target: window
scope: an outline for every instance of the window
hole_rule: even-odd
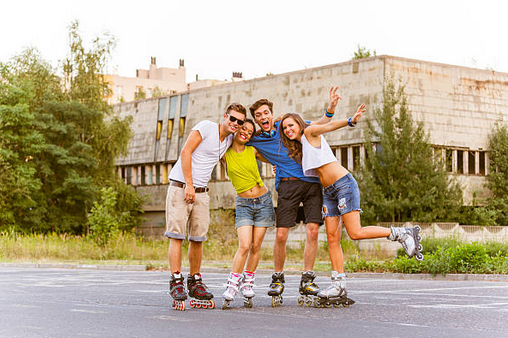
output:
[[[143,165],[141,166],[140,181],[140,185],[144,186],[145,185],[146,185],[145,175],[146,173],[145,166]]]
[[[126,173],[125,177],[126,181],[126,184],[132,184],[132,169],[131,167],[127,167],[125,171]]]
[[[169,160],[169,152],[171,144],[171,140],[173,132],[174,124],[174,120],[176,112],[177,104],[178,100],[178,96],[174,96],[170,98],[169,108],[168,125],[167,135],[166,148],[166,160]]]
[[[160,178],[161,174],[160,165],[158,164],[156,164],[156,168],[155,181],[156,184],[160,184],[161,182]]]
[[[475,152],[473,151],[468,151],[468,172],[470,175],[474,175],[475,173]]]
[[[461,174],[464,174],[464,151],[462,150],[457,150],[457,172]]]
[[[342,147],[340,148],[341,160],[341,165],[345,168],[347,169],[348,167],[348,147]]]
[[[179,129],[179,138],[178,151],[179,153],[183,145],[183,137],[185,129],[185,125],[186,117],[188,106],[189,94],[185,94],[181,96],[180,114]]]
[[[156,134],[155,146],[154,155],[154,162],[157,161],[157,157],[160,144],[160,140],[162,132],[164,115],[166,107],[167,99],[165,98],[163,99],[159,99],[157,119]]]
[[[353,171],[357,171],[359,169],[360,161],[360,146],[354,146],[352,147],[353,163]]]
[[[450,149],[446,149],[445,154],[445,162],[446,171],[451,173],[452,171],[453,173],[452,158],[452,150]]]
[[[485,151],[480,151],[479,154],[479,174],[482,175],[486,175],[486,160]]]

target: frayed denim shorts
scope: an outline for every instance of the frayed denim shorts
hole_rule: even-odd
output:
[[[275,220],[275,214],[273,205],[271,192],[269,191],[258,198],[250,198],[236,197],[236,214],[235,227],[238,228],[242,226],[267,227],[271,227],[274,226]]]
[[[341,216],[352,211],[362,211],[360,208],[360,194],[357,182],[352,175],[349,173],[329,186],[323,189],[323,217],[328,217]]]

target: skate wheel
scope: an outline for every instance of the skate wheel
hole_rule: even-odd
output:
[[[185,311],[185,302],[183,301],[174,301],[173,305],[171,306],[176,310],[181,311]]]
[[[312,306],[312,302],[313,303],[311,298],[306,298],[304,304],[305,302],[305,306],[309,307]]]
[[[423,255],[420,253],[419,252],[416,256],[416,258],[418,261],[422,261],[423,259]]]
[[[420,244],[418,244],[418,248],[417,249],[418,251],[422,251],[423,249],[422,245]]]
[[[418,242],[419,242],[423,239],[422,238],[419,234],[417,237]]]
[[[201,308],[201,304],[198,303],[196,304],[195,305],[196,308]],[[205,306],[206,306],[206,305],[205,304]]]
[[[300,296],[297,298],[297,302],[298,306],[303,306],[304,304],[304,300],[302,296]]]
[[[413,228],[419,232],[420,230],[421,232],[421,227],[418,225],[414,225],[414,227]]]
[[[323,305],[327,308],[331,308],[332,306],[333,305],[329,302],[328,302]]]
[[[340,305],[345,306],[345,304],[335,304],[334,302],[333,307],[335,308],[339,308],[342,306]]]
[[[214,309],[215,307],[215,302],[212,300],[210,300],[210,302],[208,306],[209,309]]]

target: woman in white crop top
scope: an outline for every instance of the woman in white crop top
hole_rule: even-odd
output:
[[[310,176],[318,176],[323,187],[323,213],[325,221],[329,251],[332,267],[332,283],[330,287],[319,292],[320,304],[333,304],[341,302],[347,304],[351,301],[347,298],[342,249],[340,243],[341,233],[340,228],[343,223],[350,238],[354,240],[385,237],[401,243],[409,257],[417,255],[417,259],[421,259],[418,230],[411,228],[386,228],[374,226],[362,227],[360,221],[360,194],[356,180],[337,160],[328,144],[323,136],[324,133],[331,132],[346,126],[354,127],[365,111],[365,104],[361,104],[354,116],[346,120],[335,120],[323,125],[309,125],[297,114],[289,113],[284,115],[281,120],[280,127],[281,141],[288,150],[290,157],[302,164],[305,175]]]

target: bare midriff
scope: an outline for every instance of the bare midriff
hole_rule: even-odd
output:
[[[266,187],[267,186],[260,186],[257,184],[248,190],[238,194],[239,197],[248,198],[255,198],[259,197],[263,195],[268,191]]]
[[[348,174],[348,170],[341,165],[337,161],[331,162],[324,165],[318,168],[314,169],[318,175],[318,176],[323,187],[327,187],[331,185],[341,178]]]

